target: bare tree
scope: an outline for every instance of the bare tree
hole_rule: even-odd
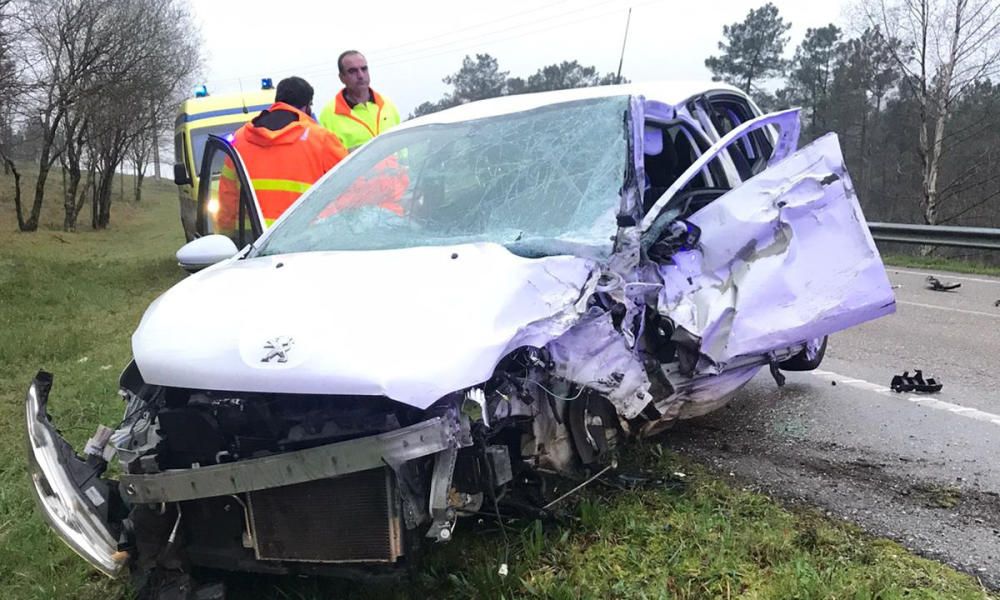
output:
[[[23,40],[21,45],[22,59],[30,76],[29,89],[34,102],[28,105],[38,112],[27,116],[40,120],[42,132],[35,192],[30,214],[23,221],[22,230],[33,231],[37,228],[49,171],[64,149],[58,144],[60,128],[69,111],[79,102],[97,94],[111,69],[112,58],[119,49],[114,46],[115,38],[109,22],[113,15],[106,11],[103,0],[56,0],[35,2],[19,2],[19,19]]]
[[[140,132],[128,149],[128,159],[134,169],[133,198],[136,203],[141,202],[142,196],[142,187],[145,177],[145,171],[149,164],[153,159],[155,127],[148,126]]]
[[[917,103],[919,114],[918,151],[921,165],[922,197],[921,208],[926,224],[939,224],[940,198],[939,174],[943,154],[946,150],[946,129],[956,103],[979,81],[995,74],[1000,63],[1000,4],[994,0],[882,0],[876,3],[862,3],[860,9],[871,24],[904,43],[888,51],[902,73],[902,81]]]
[[[2,147],[0,147],[0,160],[4,165],[5,171],[13,175],[14,181],[14,200],[15,208],[19,222],[19,226],[23,226],[23,222],[21,216],[21,176],[14,161],[4,152]]]
[[[110,223],[112,178],[127,156],[131,155],[136,173],[136,199],[141,195],[142,175],[163,117],[169,110],[180,89],[185,86],[200,65],[197,40],[193,36],[192,21],[185,5],[175,0],[108,0],[116,5],[123,25],[135,41],[119,56],[120,68],[129,73],[128,77],[118,79],[106,89],[103,101],[94,115],[94,154],[96,161],[96,191],[93,227],[104,228]]]
[[[7,10],[12,0],[0,0],[0,90],[4,90],[0,98],[0,151],[4,150],[11,141],[13,132],[12,113],[20,87],[18,69],[13,56],[12,41],[13,33],[9,25]],[[5,159],[3,162],[5,174],[12,172],[8,163]]]
[[[88,184],[81,189],[79,185],[83,172],[81,168],[81,163],[86,152],[90,126],[88,110],[73,110],[64,121],[62,143],[64,150],[60,156],[60,160],[66,180],[64,187],[64,221],[63,230],[68,231],[74,230],[77,216],[85,203],[84,192],[89,186],[89,180],[92,176],[92,165],[87,168]]]
[[[13,0],[19,5],[18,18],[23,41],[20,46],[21,60],[28,66],[30,101],[25,118],[41,123],[41,141],[38,156],[38,176],[30,214],[23,220],[22,230],[36,230],[49,171],[58,159],[68,169],[67,192],[64,199],[66,229],[73,229],[81,201],[75,196],[81,176],[81,160],[86,154],[98,168],[97,178],[110,177],[122,161],[126,148],[149,121],[148,98],[171,97],[200,64],[195,32],[185,0]],[[93,200],[102,207],[94,221],[96,227],[106,227],[110,217],[110,182],[98,181],[95,186],[100,197]]]

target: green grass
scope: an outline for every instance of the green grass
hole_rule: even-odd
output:
[[[644,468],[666,481],[640,490],[620,491],[591,487],[571,511],[573,517],[559,524],[512,523],[504,536],[493,523],[460,522],[455,543],[430,549],[422,573],[396,584],[364,585],[321,580],[238,578],[238,598],[281,598],[307,600],[326,598],[799,598],[891,599],[900,598],[997,598],[982,591],[976,581],[945,566],[913,556],[895,543],[868,537],[855,528],[810,511],[788,511],[764,497],[738,488],[647,441],[636,446],[627,457],[631,469]],[[130,357],[129,337],[148,302],[182,276],[172,255],[182,242],[173,185],[150,185],[143,205],[115,204],[111,229],[104,231],[58,232],[61,217],[57,201],[49,203],[40,232],[17,234],[11,204],[0,202],[0,433],[0,589],[4,600],[71,598],[103,600],[128,597],[127,585],[98,576],[49,532],[33,508],[24,467],[23,398],[28,384],[39,367],[56,374],[50,409],[66,436],[79,446],[99,423],[117,424],[122,407],[116,394],[118,373]],[[502,561],[510,566],[506,578],[497,573]],[[689,474],[681,479],[670,475],[678,470]]]
[[[91,435],[97,423],[116,424],[121,416],[121,403],[117,396],[117,376],[130,358],[129,338],[147,304],[182,275],[172,255],[183,242],[177,209],[176,188],[166,183],[148,184],[146,191],[148,201],[137,207],[117,201],[112,207],[112,228],[98,233],[82,226],[79,233],[59,232],[62,218],[57,185],[53,185],[43,211],[40,232],[18,233],[12,202],[0,203],[0,330],[4,335],[0,348],[0,589],[2,598],[103,598],[121,596],[122,586],[94,573],[49,532],[33,508],[24,467],[23,402],[27,386],[40,367],[56,374],[51,409],[66,437],[79,445]],[[10,181],[0,180],[6,192]]]
[[[643,469],[664,479],[632,491],[611,490],[597,485],[585,491],[564,523],[544,525],[537,521],[510,524],[505,539],[492,524],[475,526],[460,521],[455,543],[434,549],[426,559],[423,571],[405,585],[346,585],[315,580],[276,582],[266,591],[240,597],[276,597],[309,600],[324,598],[414,598],[437,597],[472,599],[544,598],[569,600],[614,598],[669,599],[736,598],[757,599],[855,599],[859,600],[995,598],[970,577],[935,562],[913,556],[895,542],[871,538],[854,526],[834,521],[811,509],[787,510],[763,496],[737,488],[684,459],[661,449],[656,442],[645,442],[630,449],[627,469]],[[498,571],[501,563],[508,563],[508,574],[502,577]],[[679,471],[686,474],[683,478],[670,476]]]
[[[902,255],[883,255],[883,260],[886,265],[907,268],[917,268],[979,275],[1000,276],[1000,266],[985,264],[981,262],[952,258],[930,256],[926,257]]]
[[[659,488],[589,497],[578,508],[579,522],[570,528],[554,528],[544,534],[545,543],[535,542],[538,532],[530,527],[520,535],[512,575],[502,580],[485,568],[451,578],[454,595],[470,598],[530,597],[563,598],[983,598],[983,592],[967,578],[940,565],[914,557],[892,542],[870,539],[855,528],[830,521],[811,511],[787,512],[761,495],[739,490],[669,454],[657,452],[657,446],[648,443],[634,452],[640,464],[662,474],[682,469],[688,474],[683,490]],[[492,551],[489,544],[481,544],[467,563],[487,562]]]

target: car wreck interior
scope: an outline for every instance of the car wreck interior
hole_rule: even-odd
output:
[[[653,205],[710,145],[704,140],[683,121],[675,120],[664,124],[647,118],[644,129],[644,164],[646,183],[643,200],[645,214]],[[669,205],[670,208],[679,208],[678,218],[685,218],[724,194],[731,189],[718,160],[713,160],[674,196]]]

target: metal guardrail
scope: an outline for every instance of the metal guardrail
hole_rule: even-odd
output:
[[[868,225],[873,237],[876,241],[926,245],[935,245],[994,250],[1000,250],[1000,229],[990,228],[947,226],[870,222]]]

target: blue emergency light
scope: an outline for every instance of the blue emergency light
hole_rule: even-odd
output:
[[[269,90],[273,89],[273,85],[272,78],[261,78],[261,90]]]
[[[207,86],[203,84],[202,85],[196,86],[194,92],[194,96],[197,98],[207,97],[208,93]]]

